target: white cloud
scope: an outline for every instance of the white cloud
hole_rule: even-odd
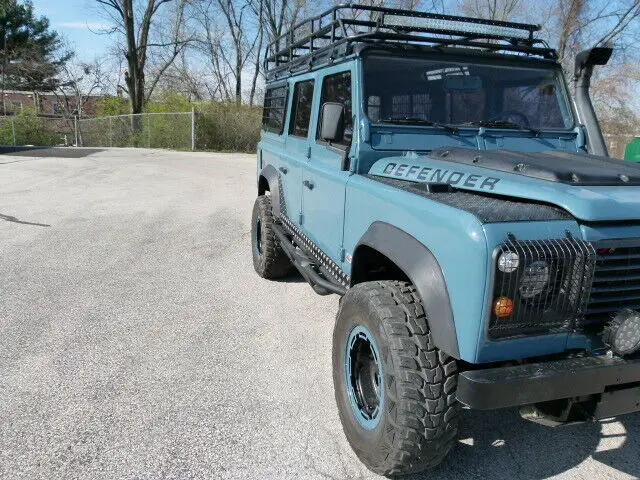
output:
[[[103,22],[62,22],[60,23],[56,23],[54,27],[57,27],[73,29],[79,29],[102,30],[107,30],[113,27],[111,24]]]

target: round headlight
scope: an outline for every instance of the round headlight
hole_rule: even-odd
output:
[[[620,355],[626,355],[631,354],[640,349],[640,314],[632,310],[625,310],[616,314],[612,321],[606,326],[603,332],[603,338],[604,342]]]
[[[498,258],[498,268],[501,272],[508,273],[512,273],[518,268],[519,264],[519,257],[517,253],[513,252],[502,252]]]
[[[550,276],[550,269],[548,263],[545,261],[540,260],[527,265],[522,274],[520,280],[519,291],[522,298],[526,299],[530,299],[542,293],[549,282]]]

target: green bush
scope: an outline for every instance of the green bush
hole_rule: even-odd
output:
[[[20,145],[53,146],[61,143],[61,135],[57,130],[61,127],[55,119],[36,116],[34,112],[27,110],[16,116],[10,117],[3,117],[0,121],[0,144],[9,145]]]
[[[33,115],[26,114],[18,115],[14,120],[15,124],[16,140],[17,145],[53,146],[58,145],[61,141],[60,136],[56,131],[53,124],[50,119],[35,116]]]
[[[198,105],[196,121],[196,149],[223,151],[254,152],[260,137],[261,115],[261,109],[248,107],[243,105],[207,102]]]
[[[130,103],[123,97],[105,96],[97,101],[96,110],[96,116],[100,117],[109,116],[121,115],[130,113]]]
[[[180,149],[191,149],[192,123],[191,112],[195,110],[196,149],[205,150],[247,152],[254,152],[260,136],[262,109],[257,107],[212,101],[193,102],[181,94],[168,93],[152,99],[146,106],[145,113],[139,116],[118,116],[128,112],[128,101],[117,97],[108,97],[100,101],[98,107],[99,115],[114,117],[80,121],[82,142],[86,146],[141,147]],[[0,125],[0,137],[4,134]]]

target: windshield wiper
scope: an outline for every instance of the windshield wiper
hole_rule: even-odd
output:
[[[455,134],[459,133],[459,129],[455,126],[441,123],[424,119],[419,117],[401,116],[397,117],[388,117],[380,121],[386,123],[406,124],[421,125],[432,126],[442,128],[450,132]]]
[[[492,121],[477,121],[467,122],[462,125],[467,125],[483,127],[496,128],[516,129],[526,131],[533,133],[537,137],[541,135],[541,131],[530,127],[526,127],[516,123],[507,121],[497,120]]]

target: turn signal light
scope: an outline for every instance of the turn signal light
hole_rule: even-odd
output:
[[[496,299],[494,303],[493,310],[497,318],[501,318],[510,316],[514,310],[514,304],[513,300],[505,296],[501,296]]]

